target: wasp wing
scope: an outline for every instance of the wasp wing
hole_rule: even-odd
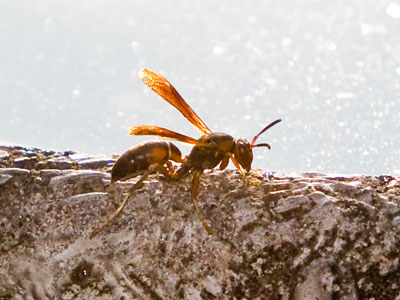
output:
[[[141,125],[139,126],[132,126],[129,130],[130,135],[153,135],[169,139],[178,141],[205,147],[212,147],[211,143],[206,143],[190,137],[184,135],[164,128],[156,126]]]
[[[166,101],[179,110],[184,117],[203,133],[208,134],[212,132],[199,117],[187,103],[178,92],[166,78],[159,74],[154,71],[147,69],[140,69],[139,76],[143,82]]]

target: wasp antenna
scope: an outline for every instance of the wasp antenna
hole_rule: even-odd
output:
[[[260,143],[262,144],[251,145],[251,148],[260,147],[268,147],[266,148],[271,149],[271,146],[269,144],[265,143]]]
[[[277,124],[278,123],[282,121],[281,119],[278,119],[274,121],[268,125],[257,134],[253,139],[251,143],[252,147],[256,147],[254,145],[255,142],[261,134],[262,134],[270,128]],[[264,144],[259,144],[262,145]]]

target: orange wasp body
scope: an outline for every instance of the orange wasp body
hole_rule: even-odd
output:
[[[184,160],[181,165],[173,176],[173,178],[178,179],[182,178],[192,173],[193,175],[191,193],[193,201],[200,219],[205,229],[210,233],[211,229],[206,224],[201,214],[196,199],[198,194],[200,175],[207,169],[213,169],[220,163],[219,169],[222,170],[226,168],[230,159],[241,173],[244,174],[243,168],[246,172],[250,171],[253,158],[252,149],[256,147],[266,147],[270,148],[269,144],[255,144],[255,142],[260,135],[273,126],[281,121],[280,118],[268,125],[255,136],[250,144],[245,138],[236,140],[231,136],[224,133],[213,133],[200,118],[191,108],[165,77],[153,71],[147,69],[143,69],[138,73],[144,83],[165,100],[181,112],[184,117],[203,133],[203,134],[198,140],[161,127],[144,125],[131,127],[130,132],[131,135],[153,135],[191,144],[195,145],[188,156]]]

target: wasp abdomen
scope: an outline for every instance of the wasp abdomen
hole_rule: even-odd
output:
[[[111,182],[112,183],[119,180],[125,180],[135,176],[149,169],[150,166],[154,164],[163,165],[170,159],[178,162],[182,161],[179,149],[171,143],[163,141],[147,141],[134,146],[129,149],[119,157],[112,169]]]

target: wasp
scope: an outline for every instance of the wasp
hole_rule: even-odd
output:
[[[181,151],[171,142],[155,140],[157,141],[146,141],[132,147],[125,152],[118,158],[111,171],[111,183],[118,181],[124,181],[137,176],[142,174],[142,176],[130,189],[120,205],[110,217],[98,228],[93,230],[90,237],[93,237],[100,232],[120,214],[126,205],[128,200],[134,191],[138,189],[142,186],[143,182],[149,175],[157,172],[163,174],[167,179],[171,179],[174,174],[174,168],[172,162],[181,163],[183,162]]]
[[[139,75],[143,82],[162,98],[177,109],[186,119],[204,134],[198,140],[161,127],[144,125],[131,127],[129,131],[131,135],[152,135],[195,145],[172,176],[173,179],[177,180],[192,174],[191,196],[197,212],[198,216],[207,232],[211,234],[211,229],[206,223],[198,207],[197,198],[199,191],[200,177],[205,170],[214,168],[219,165],[219,170],[225,170],[230,159],[243,176],[250,171],[253,158],[253,149],[257,147],[264,147],[271,148],[269,144],[265,143],[255,144],[260,135],[281,121],[281,119],[276,120],[265,127],[252,139],[251,143],[247,140],[242,138],[235,140],[230,134],[216,132],[212,132],[187,103],[173,86],[166,78],[154,71],[147,69],[141,69]]]

